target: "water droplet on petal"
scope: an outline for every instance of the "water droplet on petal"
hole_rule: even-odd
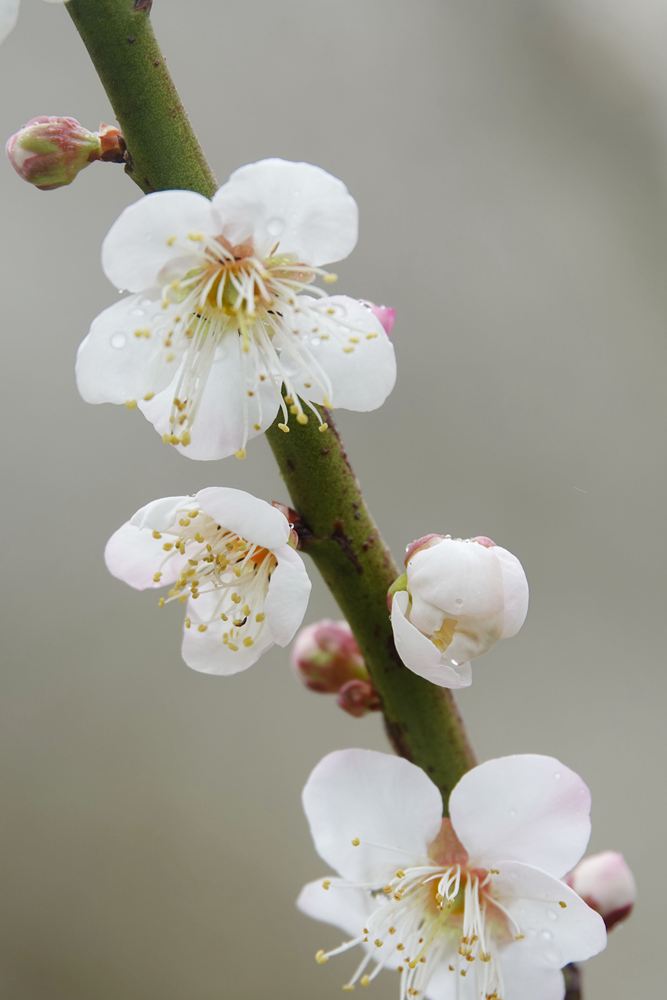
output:
[[[110,343],[112,348],[117,349],[122,349],[126,344],[126,337],[124,333],[117,332],[112,335],[110,339]]]
[[[548,930],[544,930],[541,932],[541,936],[543,940],[548,941],[552,940],[553,936],[552,932]]]
[[[274,237],[280,236],[283,232],[285,228],[285,222],[282,218],[274,217],[267,222],[267,230],[270,235]]]

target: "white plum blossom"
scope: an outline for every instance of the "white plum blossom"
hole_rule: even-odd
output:
[[[315,957],[321,963],[359,946],[364,956],[344,988],[369,985],[383,969],[399,970],[399,1000],[425,996],[434,1000],[563,1000],[565,989],[561,967],[591,957],[603,949],[607,940],[603,919],[561,880],[585,850],[590,833],[590,793],[583,780],[553,757],[523,754],[491,760],[465,774],[449,798],[449,819],[443,819],[441,793],[422,770],[403,759],[368,750],[347,750],[329,754],[317,765],[304,788],[303,803],[317,852],[340,875],[311,883],[302,890],[297,904],[305,914],[340,928],[348,936],[344,943]]]
[[[190,496],[160,498],[144,506],[109,539],[104,553],[109,572],[138,590],[168,587],[167,596],[160,598],[160,606],[174,601],[186,604],[182,654],[188,666],[205,673],[230,675],[249,668],[273,643],[284,647],[291,641],[303,618],[311,589],[302,560],[291,545],[291,526],[283,513],[271,505],[240,490],[212,486]]]
[[[525,620],[528,607],[528,584],[520,561],[508,551],[482,536],[465,540],[432,534],[419,539],[408,547],[405,560],[406,572],[390,590],[392,628],[396,649],[404,664],[417,674],[442,687],[457,688],[469,686],[472,678],[470,660],[483,654],[499,639],[516,635]]]
[[[0,43],[5,40],[16,24],[18,17],[20,5],[20,0],[0,0]],[[54,3],[63,3],[68,0],[45,0],[45,2]]]
[[[637,888],[633,873],[622,854],[614,851],[605,851],[583,858],[567,878],[568,884],[594,909],[603,917],[608,930],[628,917],[633,910],[637,895]]]
[[[281,410],[280,430],[289,432],[291,416],[302,425],[313,419],[326,431],[320,407],[338,407],[363,411],[379,408],[393,387],[396,375],[395,352],[379,317],[358,300],[341,295],[327,296],[314,282],[336,280],[321,265],[348,257],[357,241],[357,205],[342,182],[315,165],[270,159],[238,168],[211,200],[190,191],[153,192],[124,210],[104,241],[102,259],[105,273],[117,287],[132,293],[97,316],[79,350],[76,368],[78,388],[86,402],[137,405],[165,440],[193,459],[217,459],[232,454],[244,457],[247,440],[267,429]]]

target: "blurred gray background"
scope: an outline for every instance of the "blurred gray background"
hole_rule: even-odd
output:
[[[484,657],[460,703],[480,758],[515,752],[552,752],[587,778],[594,795],[593,849],[621,848],[639,876],[639,911],[586,970],[588,1000],[657,995],[664,984],[659,887],[664,838],[665,412],[667,209],[667,4],[653,0],[377,0],[221,2],[156,0],[153,19],[186,104],[221,182],[238,165],[269,155],[317,162],[343,178],[361,205],[361,243],[341,272],[340,290],[398,307],[399,384],[383,411],[338,419],[374,513],[398,556],[407,541],[428,531],[489,535],[521,556],[531,582],[532,608],[522,634]],[[22,184],[6,164],[1,168],[3,240],[3,681],[0,735],[3,859],[0,994],[14,1000],[191,1000],[335,997],[353,964],[350,955],[321,969],[311,959],[317,947],[338,942],[339,931],[307,922],[292,906],[301,883],[322,873],[300,812],[300,791],[309,770],[326,751],[350,745],[386,747],[379,719],[354,721],[296,684],[282,650],[231,680],[196,675],[179,660],[179,610],[156,611],[154,595],[138,595],[108,576],[101,557],[105,538],[138,507],[152,497],[223,483],[286,500],[268,448],[255,442],[245,463],[194,464],[166,448],[137,412],[82,404],[73,383],[74,352],[90,321],[116,295],[98,266],[101,239],[122,208],[139,194],[118,167],[94,165],[69,189],[45,195]],[[35,114],[72,114],[92,128],[111,114],[86,54],[62,8],[24,0],[19,26],[0,52],[3,136]],[[336,612],[317,581],[309,618]],[[374,996],[393,998],[396,983],[388,976],[374,985]]]

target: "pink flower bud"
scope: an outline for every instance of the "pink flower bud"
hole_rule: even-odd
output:
[[[636,900],[636,885],[634,877],[622,854],[610,850],[585,857],[567,877],[567,882],[580,897],[603,917],[608,930],[629,916]]]
[[[10,162],[18,174],[29,183],[41,190],[49,190],[70,184],[81,170],[96,160],[102,159],[117,162],[123,162],[125,147],[120,131],[115,127],[102,125],[98,134],[85,129],[75,118],[41,116],[32,119],[8,140],[6,150]]]
[[[395,323],[396,311],[394,308],[382,305],[377,305],[369,301],[363,301],[363,304],[369,308],[381,324],[388,336],[391,334]]]
[[[440,542],[445,536],[435,533],[430,533],[413,541],[406,546],[404,561],[406,567],[408,562],[417,552],[422,550]]]
[[[363,659],[351,629],[345,621],[336,621],[325,619],[304,628],[300,631],[293,646],[291,655],[293,667],[303,682],[310,690],[325,693],[336,693],[350,680],[369,680]]]
[[[371,712],[380,710],[381,706],[380,698],[370,682],[365,680],[350,680],[339,689],[337,700],[339,707],[352,716],[358,718],[362,717]]]

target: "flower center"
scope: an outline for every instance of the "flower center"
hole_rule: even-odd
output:
[[[185,628],[195,628],[202,633],[214,626],[222,631],[222,642],[234,653],[242,646],[249,647],[255,644],[264,627],[265,617],[263,607],[271,575],[276,565],[275,555],[267,549],[252,543],[216,523],[211,517],[199,509],[193,507],[181,510],[176,524],[167,532],[176,539],[163,542],[165,557],[161,568],[154,576],[154,582],[160,582],[166,567],[177,561],[178,574],[165,597],[160,598],[160,606],[175,601],[196,601],[205,595],[215,594],[214,599],[205,601],[206,613],[199,615],[193,606],[193,617],[197,618],[195,625],[190,617],[185,618]],[[163,537],[159,531],[153,531],[153,537],[159,539]]]
[[[357,937],[328,952],[320,950],[315,957],[320,965],[360,944],[367,954],[343,989],[352,991],[356,985],[368,986],[386,966],[397,968],[400,974],[400,1000],[423,996],[433,973],[437,967],[444,965],[454,977],[474,977],[477,995],[484,1000],[504,1000],[502,977],[497,957],[497,946],[522,936],[519,928],[494,896],[493,879],[498,871],[474,869],[454,853],[450,864],[432,863],[396,870],[385,886],[327,881],[321,883],[326,891],[345,891],[350,888],[366,890],[372,899],[373,907]],[[359,846],[361,842],[356,838],[353,846]],[[440,839],[433,846],[440,847]]]

